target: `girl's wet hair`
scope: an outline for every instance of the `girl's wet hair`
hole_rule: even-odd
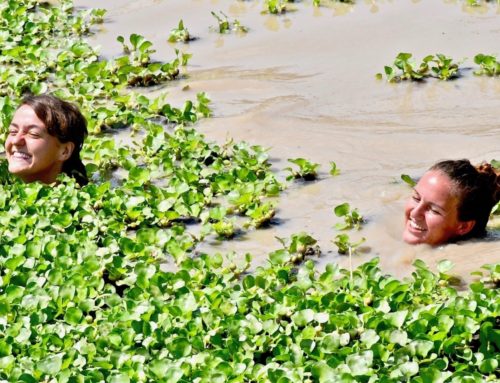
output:
[[[19,106],[26,105],[31,107],[37,116],[45,125],[49,134],[58,138],[61,143],[74,142],[74,148],[70,157],[63,163],[62,172],[75,179],[80,186],[88,184],[88,179],[85,167],[80,158],[80,154],[85,138],[88,134],[87,127],[87,121],[80,111],[77,106],[48,94],[44,94],[35,96],[31,95],[24,98]]]
[[[471,231],[463,237],[480,237],[486,235],[486,226],[493,208],[500,199],[500,171],[496,170],[489,163],[483,163],[477,166],[472,165],[469,160],[464,159],[462,160],[447,160],[439,162],[432,166],[429,170],[439,170],[448,176],[452,181],[456,187],[455,192],[459,200],[458,209],[458,219],[461,221],[475,221],[475,224]]]

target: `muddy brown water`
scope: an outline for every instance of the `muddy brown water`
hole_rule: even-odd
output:
[[[181,0],[79,0],[74,3],[80,7],[97,6],[109,9],[105,22],[90,39],[90,43],[101,46],[102,55],[111,56],[122,53],[115,36],[139,33],[153,42],[158,60],[172,60],[174,47],[193,54],[184,79],[166,85],[154,92],[168,92],[172,104],[179,105],[203,90],[212,100],[213,118],[203,120],[196,127],[209,138],[222,143],[229,137],[268,147],[274,168],[283,180],[288,158],[304,157],[322,165],[319,181],[305,184],[292,183],[279,199],[278,212],[279,224],[267,229],[252,231],[234,240],[225,242],[209,241],[200,250],[254,254],[254,264],[263,264],[269,252],[280,247],[275,237],[284,237],[305,230],[318,240],[323,252],[318,263],[339,262],[347,268],[348,258],[338,255],[331,241],[336,233],[333,227],[339,221],[331,211],[337,204],[348,202],[368,219],[361,232],[348,232],[354,238],[367,237],[363,253],[353,258],[354,265],[378,255],[383,269],[400,277],[411,273],[413,259],[420,258],[432,265],[446,258],[457,264],[453,271],[469,282],[469,273],[484,264],[500,262],[500,236],[493,234],[488,239],[431,248],[425,245],[409,246],[401,241],[403,206],[411,191],[398,179],[402,173],[417,177],[436,161],[449,158],[468,158],[475,162],[500,158],[500,78],[474,77],[474,56],[479,53],[500,55],[500,5],[489,3],[476,7],[465,6],[465,1],[361,1],[315,8],[308,2],[293,4],[297,11],[278,16],[262,14],[263,1]],[[447,82],[432,80],[421,83],[389,84],[374,77],[402,51],[412,52],[418,61],[428,54],[443,53],[463,62],[462,78]],[[247,35],[220,35],[210,30],[217,24],[210,11],[222,11],[249,28]],[[181,20],[197,40],[184,44],[167,44],[168,33]],[[335,161],[342,174],[334,178],[328,175],[329,161]]]

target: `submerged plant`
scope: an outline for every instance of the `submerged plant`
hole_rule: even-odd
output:
[[[275,14],[281,14],[286,12],[287,10],[287,0],[265,0],[266,9],[268,13]]]
[[[220,11],[220,15],[212,11],[211,13],[218,23],[217,31],[222,34],[227,33],[234,31],[235,32],[244,33],[248,32],[248,28],[244,26],[236,19],[230,21],[227,15]]]
[[[330,164],[330,170],[329,172],[331,176],[336,176],[340,174],[340,170],[337,166],[337,164],[333,161],[331,161]]]
[[[186,43],[192,40],[193,40],[189,32],[185,27],[182,18],[179,22],[177,27],[172,29],[170,32],[169,36],[168,41],[173,43],[177,42],[181,42]]]

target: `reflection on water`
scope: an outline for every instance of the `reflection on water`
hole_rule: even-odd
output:
[[[402,276],[411,274],[411,261],[419,257],[434,265],[441,259],[448,258],[458,265],[455,270],[467,280],[469,272],[486,263],[500,262],[500,245],[497,238],[491,241],[479,240],[433,248],[426,246],[410,246],[402,243],[403,206],[410,193],[409,188],[398,179],[402,173],[417,177],[436,161],[447,158],[469,158],[475,163],[500,157],[500,127],[498,116],[500,101],[500,79],[473,76],[472,70],[464,71],[462,78],[452,82],[442,82],[432,79],[424,83],[389,84],[375,79],[375,74],[393,61],[398,52],[412,52],[416,58],[441,52],[456,59],[467,57],[466,66],[474,67],[472,58],[478,53],[497,53],[500,34],[497,5],[482,3],[480,13],[463,13],[463,1],[422,2],[402,1],[361,1],[354,4],[334,4],[330,7],[312,8],[310,2],[296,2],[297,11],[278,16],[262,14],[262,3],[257,1],[168,0],[157,3],[151,0],[102,0],[98,6],[110,8],[106,31],[91,37],[91,43],[102,45],[104,55],[120,54],[116,36],[139,33],[152,41],[157,52],[156,59],[164,60],[172,58],[173,48],[166,43],[170,26],[176,25],[181,17],[189,31],[200,39],[189,44],[189,52],[193,54],[185,79],[157,88],[155,92],[168,92],[173,104],[178,105],[188,98],[194,99],[197,92],[206,91],[211,99],[214,117],[200,122],[196,128],[212,139],[223,143],[229,137],[268,147],[279,177],[284,180],[288,158],[302,157],[321,164],[319,181],[311,184],[290,184],[278,204],[277,223],[266,229],[251,231],[236,240],[214,244],[211,249],[223,252],[235,251],[241,258],[247,251],[254,255],[256,265],[264,263],[267,253],[281,247],[274,237],[286,237],[305,230],[317,239],[323,252],[317,262],[321,265],[334,261],[348,267],[347,257],[339,255],[332,241],[337,233],[333,227],[338,221],[332,211],[337,204],[348,202],[369,220],[360,232],[348,233],[353,237],[366,237],[369,253],[353,257],[355,265],[377,255],[384,270]],[[250,31],[243,39],[233,34],[221,36],[208,28],[215,23],[211,10],[223,12],[239,19]],[[329,161],[335,161],[342,172],[338,177],[328,175]],[[92,0],[78,0],[77,5],[96,5]],[[209,251],[211,247],[201,247],[200,251]]]

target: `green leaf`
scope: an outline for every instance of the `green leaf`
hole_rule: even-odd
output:
[[[171,354],[172,354],[173,358],[178,359],[185,357],[191,354],[192,347],[191,344],[187,338],[181,337],[177,337],[179,338],[174,338],[174,339],[171,343],[167,344],[167,348]]]
[[[417,184],[409,175],[405,174],[401,174],[401,179],[410,186],[413,187]]]
[[[61,369],[62,363],[62,354],[58,354],[54,355],[50,355],[44,359],[37,363],[36,368],[37,366],[37,370],[44,374],[51,375],[53,376],[59,373]]]
[[[301,327],[305,326],[309,323],[314,320],[314,318],[315,314],[313,310],[309,309],[304,309],[306,310],[300,310],[293,314],[291,318],[294,323],[298,326]]]
[[[334,208],[334,212],[337,217],[342,217],[346,215],[350,212],[350,207],[349,203],[345,203],[338,205]]]

